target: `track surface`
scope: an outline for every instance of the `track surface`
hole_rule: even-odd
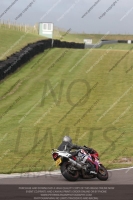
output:
[[[106,184],[110,184],[108,185],[115,184],[132,184],[133,186],[133,168],[129,169],[125,169],[113,170],[108,171],[109,173],[109,179],[106,181],[101,181],[96,178],[94,179],[79,179],[78,181],[74,182],[70,182],[64,179],[64,178],[61,174],[57,173],[58,174],[52,174],[42,175],[38,173],[39,174],[30,174],[30,176],[26,175],[28,174],[23,174],[20,176],[16,177],[10,176],[4,177],[0,176],[0,184],[35,184],[58,185],[67,185],[74,184],[72,185],[81,184],[87,185],[89,184],[93,185]]]

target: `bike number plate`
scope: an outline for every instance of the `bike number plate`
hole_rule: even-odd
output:
[[[56,166],[57,166],[62,162],[61,158],[58,158],[56,161]]]

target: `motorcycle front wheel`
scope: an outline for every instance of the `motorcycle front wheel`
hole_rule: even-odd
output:
[[[108,172],[105,167],[101,164],[99,167],[97,177],[99,180],[106,181],[108,178]]]
[[[72,170],[72,168],[70,167],[72,167],[71,163],[70,163],[67,161],[63,163],[62,164],[60,167],[61,172],[65,179],[67,179],[69,181],[75,181],[79,178],[79,174],[78,170]]]

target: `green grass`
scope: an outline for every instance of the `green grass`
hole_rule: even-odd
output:
[[[22,172],[29,171],[40,171],[56,169],[51,156],[51,148],[57,148],[61,141],[63,135],[68,134],[72,136],[74,142],[83,145],[85,144],[99,151],[103,164],[110,168],[114,168],[126,166],[130,166],[132,164],[120,164],[112,160],[124,157],[133,157],[132,126],[132,96],[132,89],[117,103],[110,110],[101,120],[97,121],[132,85],[132,51],[110,72],[109,71],[125,54],[132,46],[128,44],[113,44],[104,46],[99,49],[92,50],[87,56],[83,57],[89,50],[78,50],[68,49],[68,52],[64,54],[67,49],[55,49],[49,50],[37,56],[31,61],[1,82],[0,87],[0,156],[1,163],[0,168],[0,173]],[[29,43],[44,39],[36,34],[28,33],[26,36],[24,32],[11,29],[6,30],[0,26],[0,42],[1,46],[0,55],[1,59],[5,59],[6,57],[19,50]],[[97,83],[96,88],[91,91],[85,104],[76,107],[69,113],[67,113],[72,107],[68,101],[68,95],[70,84],[76,81],[70,91],[71,100],[75,103],[86,93],[86,87],[83,81],[78,81],[81,79],[88,82],[91,88]],[[94,43],[98,42],[104,36],[99,34],[95,35],[91,34],[68,34],[61,40],[81,42],[86,38],[92,38]],[[51,93],[45,98],[45,102],[41,99],[44,94],[47,79],[55,88],[54,90],[56,99],[60,98],[60,104],[55,105],[53,97]],[[109,35],[105,39],[133,39],[133,36]],[[85,115],[83,114],[92,106],[93,106],[97,99],[100,100],[92,109],[92,110]],[[112,123],[121,116],[119,121],[113,126]],[[60,85],[62,83],[63,87],[62,94],[60,91]],[[55,38],[59,39],[59,34],[55,34]],[[91,68],[90,73],[85,73],[89,68]],[[125,132],[124,137],[120,137],[124,130]],[[76,66],[75,65],[81,58],[81,62]],[[112,47],[108,54],[106,50]],[[66,32],[60,32],[61,36]],[[51,89],[48,87],[47,92]],[[63,121],[59,122],[63,117]],[[125,152],[121,153],[126,148]],[[71,72],[68,71],[73,68]],[[81,120],[77,123],[80,118]]]
[[[112,49],[117,50],[130,50],[133,46],[133,44],[123,44],[117,43],[115,44],[108,44],[104,45],[99,49],[110,49],[108,48],[112,47]]]
[[[68,34],[64,35],[65,34],[66,33],[61,33],[61,35],[63,35],[65,36],[63,36],[62,41],[68,41],[72,42],[83,43],[83,40],[86,39],[92,39],[93,43],[96,43],[101,40],[101,38],[105,35],[97,34],[72,34],[68,33]]]
[[[35,42],[39,40],[45,39],[45,37],[40,36],[36,33],[38,32],[32,33],[29,31],[33,31],[33,27],[28,27],[29,34],[28,32],[27,35],[24,31],[25,27],[22,26],[21,31],[17,28],[19,27],[15,25],[11,25],[10,29],[8,24],[0,24],[0,46],[1,44],[0,53],[0,60],[4,60],[5,59],[13,53],[20,50],[21,48],[25,46],[29,43]],[[74,34],[68,33],[67,35],[67,32],[55,29],[54,32],[54,39],[60,39],[62,35],[63,36],[62,41],[75,42],[79,43],[83,43],[83,40],[87,38],[88,38],[92,39],[94,44],[98,42],[102,39],[126,39],[132,39],[133,41],[133,36],[131,35],[106,35],[100,34]],[[114,44],[112,45],[111,45],[113,49],[128,49],[132,46],[131,45],[125,44]],[[110,45],[105,45],[100,48],[104,49],[107,49]]]
[[[58,169],[54,165],[51,155],[51,148],[57,148],[61,141],[63,135],[67,134],[71,136],[74,143],[81,145],[87,145],[92,147],[100,153],[102,163],[109,168],[128,166],[133,164],[121,164],[112,162],[115,159],[125,157],[133,157],[133,145],[132,134],[133,128],[132,117],[133,107],[131,106],[125,114],[113,126],[112,123],[133,103],[133,88],[129,89],[133,84],[132,71],[125,73],[133,64],[132,58],[133,54],[131,51],[110,73],[109,71],[123,56],[126,52],[113,50],[106,54],[106,50],[92,50],[88,55],[84,55],[90,50],[80,50],[68,49],[68,52],[62,58],[66,49],[59,49],[55,48],[47,51],[43,54],[37,56],[31,61],[0,83],[0,117],[0,139],[0,158],[1,162],[0,169],[0,173],[22,172],[29,171],[41,171]],[[69,102],[71,100],[75,104],[86,92],[87,88],[83,81],[87,81],[91,88],[97,83],[96,87],[92,89],[84,104],[80,106],[76,106],[72,111],[66,114],[72,107]],[[45,102],[42,101],[42,97],[45,93],[46,80],[49,80],[55,92],[55,99],[60,99],[59,104],[55,105],[53,97],[50,92],[45,98]],[[84,113],[93,105],[93,108],[85,116]],[[108,109],[109,111],[98,122],[98,120]],[[89,73],[85,73],[92,65],[93,67]],[[82,119],[78,124],[74,125],[81,117]],[[70,84],[75,83],[70,90]],[[96,63],[102,56],[104,57],[96,64]],[[76,67],[75,64],[82,59]],[[96,100],[100,101],[94,106]],[[43,55],[43,58],[37,63],[37,62]],[[55,64],[50,68],[49,67],[55,62]],[[46,92],[50,90],[48,86]],[[124,148],[128,149],[123,152]],[[128,92],[122,96],[127,90]],[[70,99],[68,97],[70,91]],[[59,122],[63,117],[63,121]],[[32,147],[36,144],[36,148]],[[71,72],[68,71],[73,68]],[[62,81],[62,88],[60,86]],[[55,61],[59,58],[59,61]],[[51,70],[47,71],[48,68]]]
[[[29,43],[31,43],[35,42],[39,40],[45,39],[45,38],[40,36],[36,34],[28,33],[26,33],[22,31],[18,31],[11,29],[6,29],[0,26],[0,56],[0,60],[2,60],[6,59],[6,57],[11,55],[13,53],[20,50],[21,48],[25,46]]]
[[[60,38],[59,35],[64,37],[61,39],[64,41],[76,42],[83,43],[83,40],[86,39],[92,39],[93,44],[94,44],[101,41],[102,40],[133,40],[133,35],[111,35],[107,33],[103,34],[80,34],[68,33],[67,35],[67,31],[65,32],[59,32],[59,33],[58,35],[56,30],[55,34],[55,38]]]

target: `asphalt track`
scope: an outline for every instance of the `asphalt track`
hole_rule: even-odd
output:
[[[6,184],[10,185],[15,184],[13,185],[24,184],[35,184],[56,185],[70,185],[70,184],[74,185],[78,184],[89,185],[103,185],[101,184],[118,185],[116,184],[120,185],[122,184],[127,185],[125,184],[129,185],[129,184],[133,185],[133,167],[129,168],[117,169],[112,170],[108,170],[109,175],[109,179],[106,181],[101,181],[96,178],[94,179],[79,179],[75,182],[70,182],[64,179],[65,178],[61,175],[59,171],[55,172],[47,172],[30,173],[20,174],[4,175],[0,175],[0,185],[4,185]]]

